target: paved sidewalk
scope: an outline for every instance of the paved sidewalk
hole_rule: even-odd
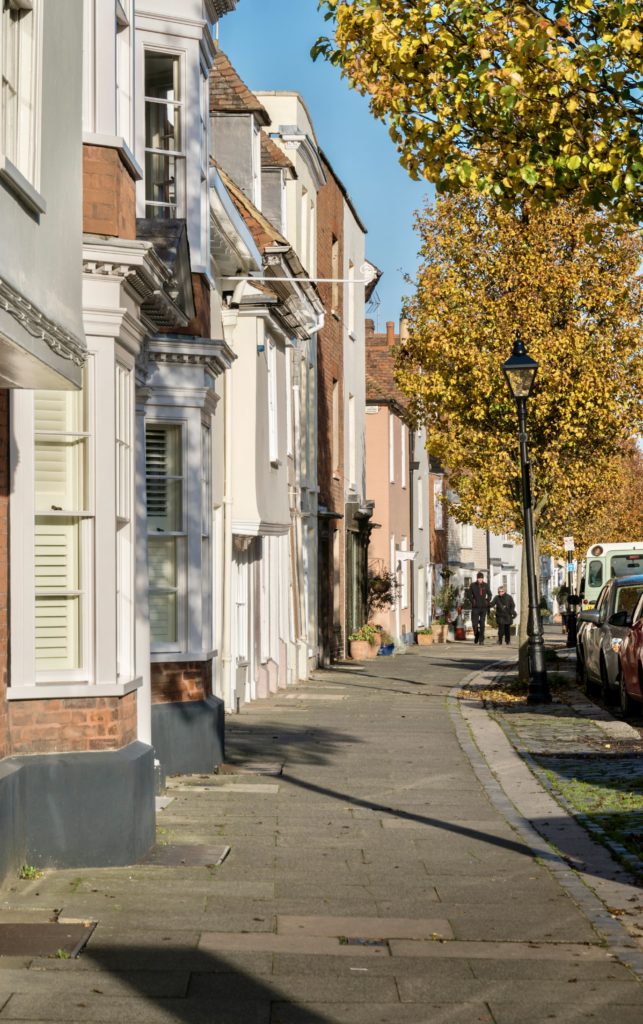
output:
[[[0,958],[0,1021],[155,1024],[541,1024],[545,1021],[641,1024],[643,991],[635,976],[637,942],[557,853],[546,845],[531,823],[534,804],[516,809],[521,800],[548,799],[495,719],[475,700],[456,700],[463,686],[498,657],[493,648],[447,645],[374,661],[363,671],[318,672],[315,679],[246,708],[228,721],[228,773],[171,779],[171,803],[160,814],[156,863],[128,868],[50,872],[35,880],[17,882],[0,898],[0,920],[27,918],[95,919],[99,925],[78,960]],[[564,825],[568,819],[559,807],[543,804],[543,816]]]

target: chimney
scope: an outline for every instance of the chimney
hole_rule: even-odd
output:
[[[389,348],[395,346],[395,323],[392,321],[387,321],[386,325],[387,345]]]

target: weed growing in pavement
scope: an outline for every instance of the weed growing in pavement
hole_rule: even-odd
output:
[[[40,871],[35,866],[23,864],[20,869],[18,877],[22,880],[34,880],[43,876],[44,872]]]
[[[66,950],[62,948],[58,948],[55,952],[52,957],[57,959],[66,960],[71,959],[71,954]]]

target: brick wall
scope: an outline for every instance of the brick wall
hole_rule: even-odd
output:
[[[8,754],[8,711],[6,697],[6,690],[8,678],[8,620],[9,604],[8,581],[8,545],[9,541],[8,524],[9,480],[9,390],[0,390],[0,759]]]
[[[334,512],[344,514],[344,383],[343,360],[343,285],[337,284],[334,304],[332,283],[319,283],[319,289],[326,313],[324,328],[318,333],[318,466],[319,504]],[[327,565],[320,564],[320,580],[325,581],[325,590],[320,586],[320,616],[323,628],[327,629],[332,658],[342,657],[344,638],[345,567],[345,536],[343,520],[334,520],[328,545],[320,547],[320,556],[327,558]],[[343,195],[329,165],[325,163],[327,180],[317,195],[317,269],[319,277],[341,277],[343,265]],[[334,601],[333,528],[339,531],[339,551],[338,556],[340,618],[338,622],[333,612]],[[338,452],[333,460],[333,381],[337,381],[339,411]],[[333,239],[338,239],[337,260],[333,265]]]
[[[130,239],[136,238],[136,218],[135,183],[130,172],[123,162],[117,148],[83,145],[83,230],[87,233]]]
[[[9,725],[12,754],[27,754],[114,750],[135,741],[137,736],[136,693],[132,692],[124,697],[80,698],[12,701],[9,710]]]
[[[178,703],[203,700],[212,694],[212,661],[195,661],[193,662],[168,662],[152,664],[151,668],[152,704],[167,703]]]
[[[192,282],[195,306],[195,316],[185,328],[179,329],[175,333],[191,336],[210,338],[211,322],[211,305],[210,286],[206,276],[199,274],[192,274]]]

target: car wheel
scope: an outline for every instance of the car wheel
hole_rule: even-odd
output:
[[[601,698],[606,705],[609,705],[613,703],[615,698],[615,694],[609,683],[607,668],[604,658],[601,655],[600,664],[600,686]]]

